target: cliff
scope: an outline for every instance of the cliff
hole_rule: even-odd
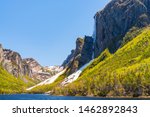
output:
[[[95,48],[95,57],[98,57],[102,51],[103,51],[107,48],[109,48],[110,52],[114,53],[120,46],[125,35],[132,27],[136,27],[141,28],[149,25],[150,23],[150,1],[148,0],[113,0],[101,11],[97,12],[95,16],[96,34],[95,38],[96,38],[94,46]]]
[[[8,71],[8,72],[12,74],[16,77],[22,77],[28,75],[26,76],[32,77],[32,72],[28,65],[27,64],[23,62],[22,58],[19,53],[15,52],[11,50],[5,49],[3,49],[3,59],[2,63],[1,63],[4,69]]]
[[[89,36],[85,36],[82,40],[82,38],[77,38],[76,42],[76,46],[75,50],[72,50],[71,53],[63,63],[62,66],[67,67],[68,69],[68,75],[69,75],[75,72],[76,71],[91,60],[93,55],[93,38]]]
[[[38,81],[43,81],[49,78],[59,72],[54,70],[53,71],[50,69],[46,67],[41,66],[35,59],[31,58],[25,58],[27,59],[23,59],[24,63],[26,63],[26,65],[28,65],[32,71],[32,78],[35,79],[40,80]]]

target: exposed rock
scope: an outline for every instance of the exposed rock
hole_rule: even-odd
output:
[[[106,49],[107,47],[112,52],[114,52],[120,47],[122,40],[124,36],[133,26],[141,28],[142,27],[144,27],[150,24],[150,1],[148,0],[113,0],[101,11],[97,12],[95,16],[96,26],[96,32],[95,51],[95,57],[98,57],[100,53]]]
[[[36,80],[42,81],[52,76],[51,75],[51,74],[47,72],[44,72],[44,69],[35,59],[31,58],[25,58],[27,59],[23,59],[24,63],[25,63],[29,66],[32,71],[32,78],[34,79],[38,79]]]
[[[60,72],[65,68],[61,66],[47,66],[45,67],[44,68],[45,72],[48,71],[49,71],[53,74],[56,74]]]
[[[32,73],[31,75],[32,72],[28,65],[25,64],[22,59],[19,53],[13,51],[8,49],[3,49],[3,60],[2,65],[4,68],[5,69],[10,73],[14,75],[16,77],[21,77],[27,75],[30,77],[32,77]]]
[[[43,81],[51,77],[62,70],[64,68],[61,69],[58,65],[58,67],[55,66],[54,68],[54,66],[50,68],[48,67],[44,67],[39,64],[35,59],[31,58],[25,58],[27,59],[23,59],[24,63],[25,63],[29,66],[32,71],[32,78],[35,79],[40,80],[38,81]]]
[[[79,68],[86,64],[87,63],[91,60],[92,60],[93,52],[93,38],[89,36],[85,36],[84,40],[84,44],[81,52],[81,57],[79,61]]]
[[[84,39],[80,38],[77,38],[76,43],[76,49],[71,51],[71,53],[64,62],[63,65],[64,67],[68,67],[69,71],[68,70],[68,75],[69,75],[75,72],[80,68],[91,60],[92,60],[93,48],[93,38],[89,36],[85,36],[85,38]]]
[[[78,70],[79,66],[79,61],[81,57],[81,54],[84,43],[84,39],[81,38],[77,38],[76,43],[76,50],[75,48],[73,59],[70,59],[73,61],[70,61],[68,66],[70,70],[69,71],[68,75],[73,73]]]
[[[42,72],[42,67],[35,59],[31,58],[27,58],[22,60],[29,65],[32,70],[32,72]]]
[[[1,43],[0,45],[0,64],[2,62],[3,58],[3,49]]]
[[[71,54],[69,55],[68,55],[67,59],[63,62],[62,66],[67,67],[69,65],[70,61],[73,61],[75,50],[71,50]]]

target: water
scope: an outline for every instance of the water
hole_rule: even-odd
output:
[[[69,96],[54,96],[43,94],[14,94],[10,95],[0,95],[0,100],[98,100],[101,98],[89,97],[75,97],[71,96],[73,97]]]
[[[147,99],[143,98],[107,98],[91,97],[79,97],[63,96],[54,96],[43,94],[13,94],[11,95],[0,95],[0,100],[144,100],[142,99],[146,100],[150,100],[150,98],[145,98]]]

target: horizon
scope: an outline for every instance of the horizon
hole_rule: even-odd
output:
[[[75,42],[78,37],[91,36],[93,32],[94,28],[94,18],[93,18],[97,11],[102,10],[105,6],[110,0],[101,1],[97,0],[91,1],[87,0],[86,3],[80,0],[72,1],[67,0],[59,1],[55,0],[51,1],[47,0],[43,1],[37,0],[28,1],[30,0],[23,1],[13,0],[14,1],[8,0],[4,0],[0,2],[0,12],[1,16],[0,23],[1,26],[0,31],[0,42],[4,49],[9,49],[17,52],[24,58],[33,58],[39,62],[43,66],[61,65],[62,63],[67,57],[71,52],[71,50],[75,48]]]

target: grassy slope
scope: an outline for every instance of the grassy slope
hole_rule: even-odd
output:
[[[26,77],[24,79],[16,78],[12,75],[10,74],[5,70],[1,67],[0,68],[0,94],[7,94],[22,93],[26,91],[24,90],[28,87],[35,85],[34,81],[30,78]],[[24,81],[25,79],[26,83]]]
[[[73,95],[84,95],[105,96],[137,96],[144,95],[142,96],[150,95],[150,29],[148,28],[143,30],[140,34],[131,41],[129,42],[114,54],[101,61],[98,64],[97,62],[93,68],[92,63],[82,74],[79,78],[78,80],[64,88],[60,87],[55,88],[54,93],[54,94]]]
[[[0,68],[0,92],[1,94],[5,94],[6,92],[6,94],[11,93],[20,93],[24,91],[25,89],[25,85],[23,81],[19,79],[18,79],[11,75],[1,67]]]

